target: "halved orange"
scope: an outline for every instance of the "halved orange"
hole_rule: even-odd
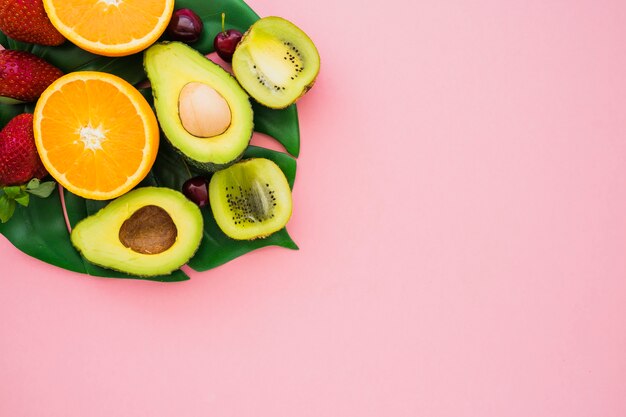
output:
[[[88,199],[105,200],[118,197],[133,188],[147,175],[155,160],[159,143],[159,131],[156,117],[147,101],[131,84],[114,75],[100,72],[85,71],[69,73],[56,80],[41,95],[36,105],[34,115],[34,133],[36,146],[42,161],[49,173],[63,186],[72,193]]]
[[[171,18],[174,7],[174,0],[43,0],[44,6],[50,20],[57,30],[72,42],[81,48],[97,54],[109,56],[121,56],[133,54],[146,48],[156,41],[165,30]]]

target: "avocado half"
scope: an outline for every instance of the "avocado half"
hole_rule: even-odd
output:
[[[307,34],[291,22],[280,17],[270,16],[258,20],[249,28],[236,48],[232,60],[233,71],[238,81],[252,98],[267,107],[280,109],[289,106],[302,96],[313,86],[320,69],[320,58],[317,48]]]
[[[107,268],[139,276],[152,276],[169,274],[183,265],[194,255],[200,244],[203,234],[203,218],[198,206],[186,198],[182,193],[168,188],[154,187],[145,187],[136,189],[114,200],[95,214],[80,221],[71,231],[71,241],[75,248],[91,263]]]
[[[164,42],[154,44],[144,52],[144,68],[151,83],[156,114],[163,133],[175,148],[195,167],[212,172],[226,167],[239,159],[247,147],[253,134],[253,112],[249,97],[232,75],[189,46],[180,42]]]

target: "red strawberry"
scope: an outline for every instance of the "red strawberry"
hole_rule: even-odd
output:
[[[27,102],[36,100],[47,87],[55,80],[63,75],[62,71],[50,64],[46,61],[29,52],[12,50],[0,50],[0,96],[8,97],[14,99]]]
[[[24,113],[12,118],[0,133],[0,187],[23,184],[34,178],[40,179],[47,175],[47,172],[41,161],[36,148],[33,132],[33,114]]]
[[[52,24],[45,11],[42,0],[0,0],[0,30],[5,33],[9,37],[19,41],[44,45],[53,46],[59,45],[65,41],[65,39]]]

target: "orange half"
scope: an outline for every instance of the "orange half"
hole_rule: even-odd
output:
[[[43,0],[46,12],[52,23],[66,38],[81,48],[97,54],[109,56],[122,56],[139,52],[154,43],[165,30],[171,18],[174,8],[174,0]]]
[[[131,84],[116,76],[106,73],[86,71],[70,73],[56,80],[43,92],[36,105],[34,116],[34,133],[37,150],[46,169],[59,183],[72,193],[88,199],[104,200],[116,198],[136,186],[149,172],[157,155],[159,143],[159,131],[156,118],[148,102]]]

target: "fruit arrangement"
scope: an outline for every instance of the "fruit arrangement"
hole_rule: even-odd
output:
[[[180,266],[187,265],[198,272],[211,269],[257,248],[272,245],[298,249],[285,228],[292,214],[292,191],[300,145],[296,103],[312,86],[319,70],[319,55],[311,39],[294,24],[280,17],[259,18],[243,1],[153,0],[0,0],[0,127],[0,232],[22,251],[41,260],[69,270],[106,277],[177,281],[189,279]],[[271,136],[284,146],[284,153],[249,145],[254,131]],[[215,51],[221,59],[211,61],[210,53]]]

